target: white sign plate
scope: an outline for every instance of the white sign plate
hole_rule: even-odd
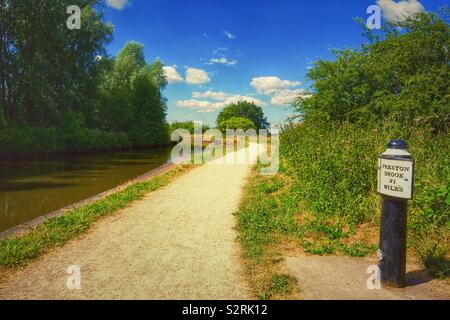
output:
[[[378,163],[378,192],[381,194],[398,198],[407,199],[411,199],[413,191],[413,180],[414,162],[411,160],[396,160],[379,158]]]

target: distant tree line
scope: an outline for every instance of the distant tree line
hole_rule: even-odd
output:
[[[60,0],[46,1],[32,0],[10,1],[0,1],[0,136],[1,154],[25,154],[45,152],[78,151],[162,144],[167,142],[166,101],[162,93],[167,84],[161,62],[157,60],[151,64],[146,63],[142,45],[134,42],[127,43],[117,57],[107,57],[105,47],[112,39],[113,27],[103,20],[103,2],[98,0]],[[69,30],[66,25],[67,7],[74,4],[82,8],[81,30]]]

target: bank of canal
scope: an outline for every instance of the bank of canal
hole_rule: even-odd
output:
[[[81,155],[69,155],[54,157],[45,160],[23,161],[0,161],[0,232],[21,224],[45,214],[62,208],[113,188],[132,179],[169,162],[172,146],[142,150],[124,151],[117,151],[97,154]]]

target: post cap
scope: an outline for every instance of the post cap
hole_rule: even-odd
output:
[[[389,141],[388,145],[388,149],[396,149],[407,150],[408,148],[408,147],[407,143],[403,140],[397,139],[399,140],[393,140]]]

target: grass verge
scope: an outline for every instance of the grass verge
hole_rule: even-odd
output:
[[[61,216],[51,218],[40,224],[25,234],[15,238],[7,239],[0,241],[0,267],[7,268],[22,266],[37,258],[52,247],[59,246],[64,244],[78,235],[87,231],[91,225],[102,217],[115,213],[117,210],[125,208],[133,202],[142,198],[149,192],[154,191],[169,184],[175,178],[187,170],[186,167],[178,166],[173,169],[163,174],[154,177],[146,181],[133,184],[128,187],[124,190],[117,192],[97,201],[72,210]]]
[[[344,219],[311,214],[305,210],[296,191],[297,187],[294,179],[290,177],[282,166],[277,176],[262,176],[258,167],[254,171],[246,187],[237,216],[238,222],[239,240],[243,248],[244,262],[249,280],[257,297],[261,299],[298,299],[300,289],[293,278],[287,274],[282,258],[287,255],[309,254],[322,255],[344,255],[361,257],[369,255],[375,252],[377,239],[373,236],[376,231],[372,226],[362,226],[358,228],[350,228]]]

